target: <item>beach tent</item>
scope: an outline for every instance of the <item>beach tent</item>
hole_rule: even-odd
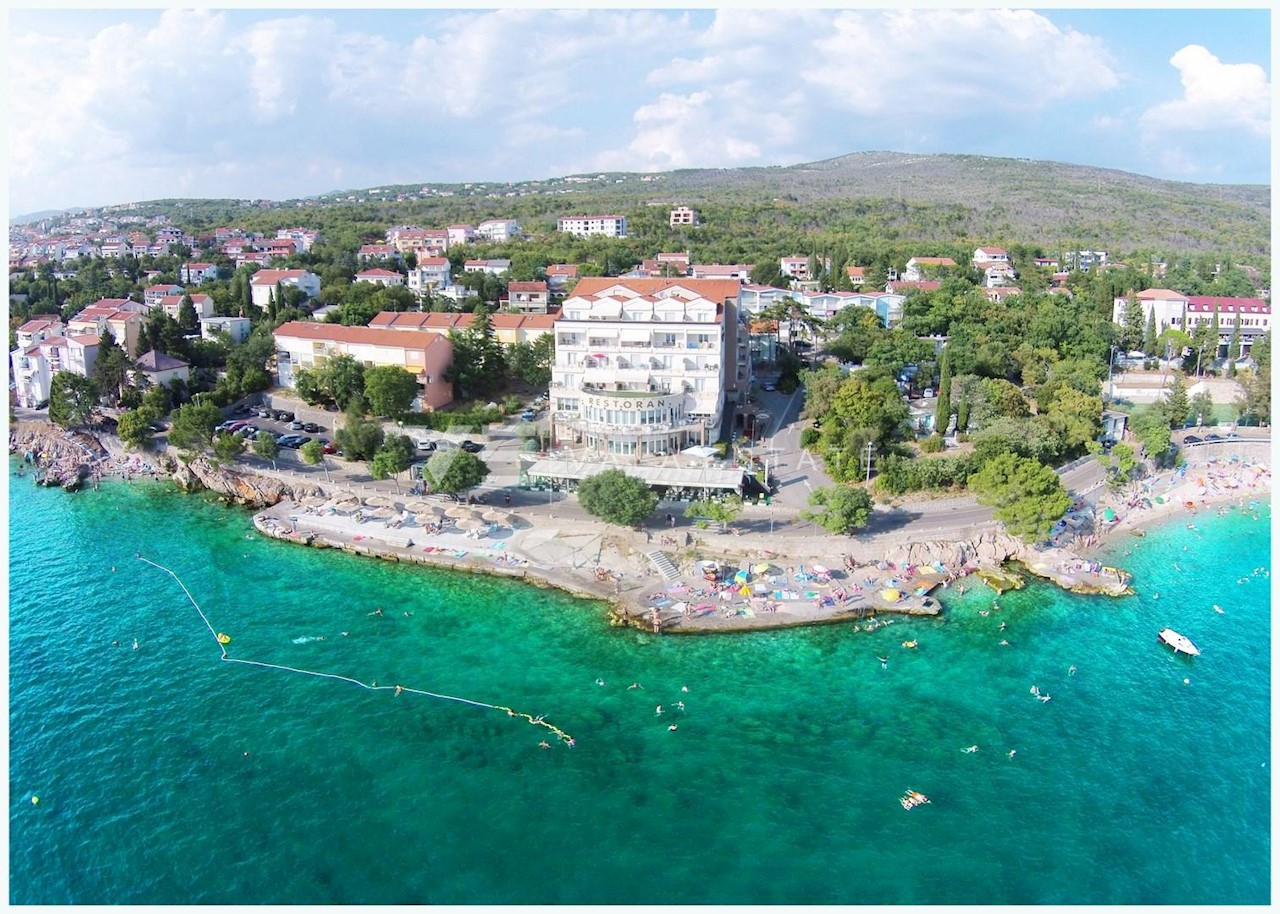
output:
[[[880,596],[884,599],[890,602],[897,602],[901,597],[901,593],[896,589],[889,588],[881,591]]]
[[[1105,523],[1111,523],[1115,522],[1117,518],[1114,510],[1109,507],[1103,510],[1103,519]]]

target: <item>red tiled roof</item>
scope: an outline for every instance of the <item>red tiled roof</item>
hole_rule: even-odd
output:
[[[299,339],[372,345],[393,348],[419,350],[424,351],[441,340],[439,334],[383,329],[370,326],[347,326],[336,324],[296,321],[290,321],[275,330],[275,337],[287,337]]]
[[[301,279],[307,271],[298,269],[280,270],[267,269],[255,272],[251,279],[251,285],[274,285],[278,282],[288,279]]]
[[[515,281],[508,284],[508,292],[546,292],[548,289],[546,282],[542,281]]]
[[[1187,311],[1210,312],[1216,310],[1231,313],[1249,313],[1270,314],[1270,305],[1261,299],[1241,297],[1189,296],[1187,300]]]

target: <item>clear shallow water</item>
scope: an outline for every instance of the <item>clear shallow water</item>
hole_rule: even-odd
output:
[[[552,591],[291,546],[257,538],[247,514],[152,483],[70,495],[36,488],[24,477],[10,479],[10,901],[32,903],[1266,903],[1270,897],[1270,577],[1270,516],[1207,515],[1115,542],[1116,561],[1134,572],[1140,596],[1117,600],[1078,597],[1041,585],[1003,596],[990,616],[991,594],[980,587],[950,601],[946,620],[900,621],[871,635],[836,626],[733,637],[670,638],[608,628],[600,607]],[[546,731],[490,710],[219,661],[216,643],[172,578],[133,559],[137,551],[177,571],[216,629],[231,634],[230,655],[422,688],[541,714],[576,737],[576,748],[538,749]],[[1154,638],[1167,625],[1198,643],[1201,658],[1175,657]],[[928,793],[933,804],[907,813],[896,800],[909,787]],[[1042,704],[1028,692],[1033,683],[1054,698]]]

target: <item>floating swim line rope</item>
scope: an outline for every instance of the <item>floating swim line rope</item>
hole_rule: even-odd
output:
[[[344,681],[372,691],[394,691],[397,696],[402,692],[417,694],[422,696],[506,712],[509,717],[522,718],[531,724],[543,727],[551,731],[568,746],[575,746],[575,740],[567,733],[543,719],[511,708],[460,697],[442,694],[400,685],[389,686],[367,683],[342,675],[290,667],[278,664],[229,657],[226,645],[210,623],[202,609],[175,572],[136,553],[139,560],[169,574],[183,591],[218,644],[222,661]]]

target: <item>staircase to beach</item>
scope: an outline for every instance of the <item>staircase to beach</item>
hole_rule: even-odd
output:
[[[673,581],[679,579],[679,574],[678,570],[668,557],[662,551],[653,551],[646,553],[646,555],[659,573],[663,575],[666,580]]]

